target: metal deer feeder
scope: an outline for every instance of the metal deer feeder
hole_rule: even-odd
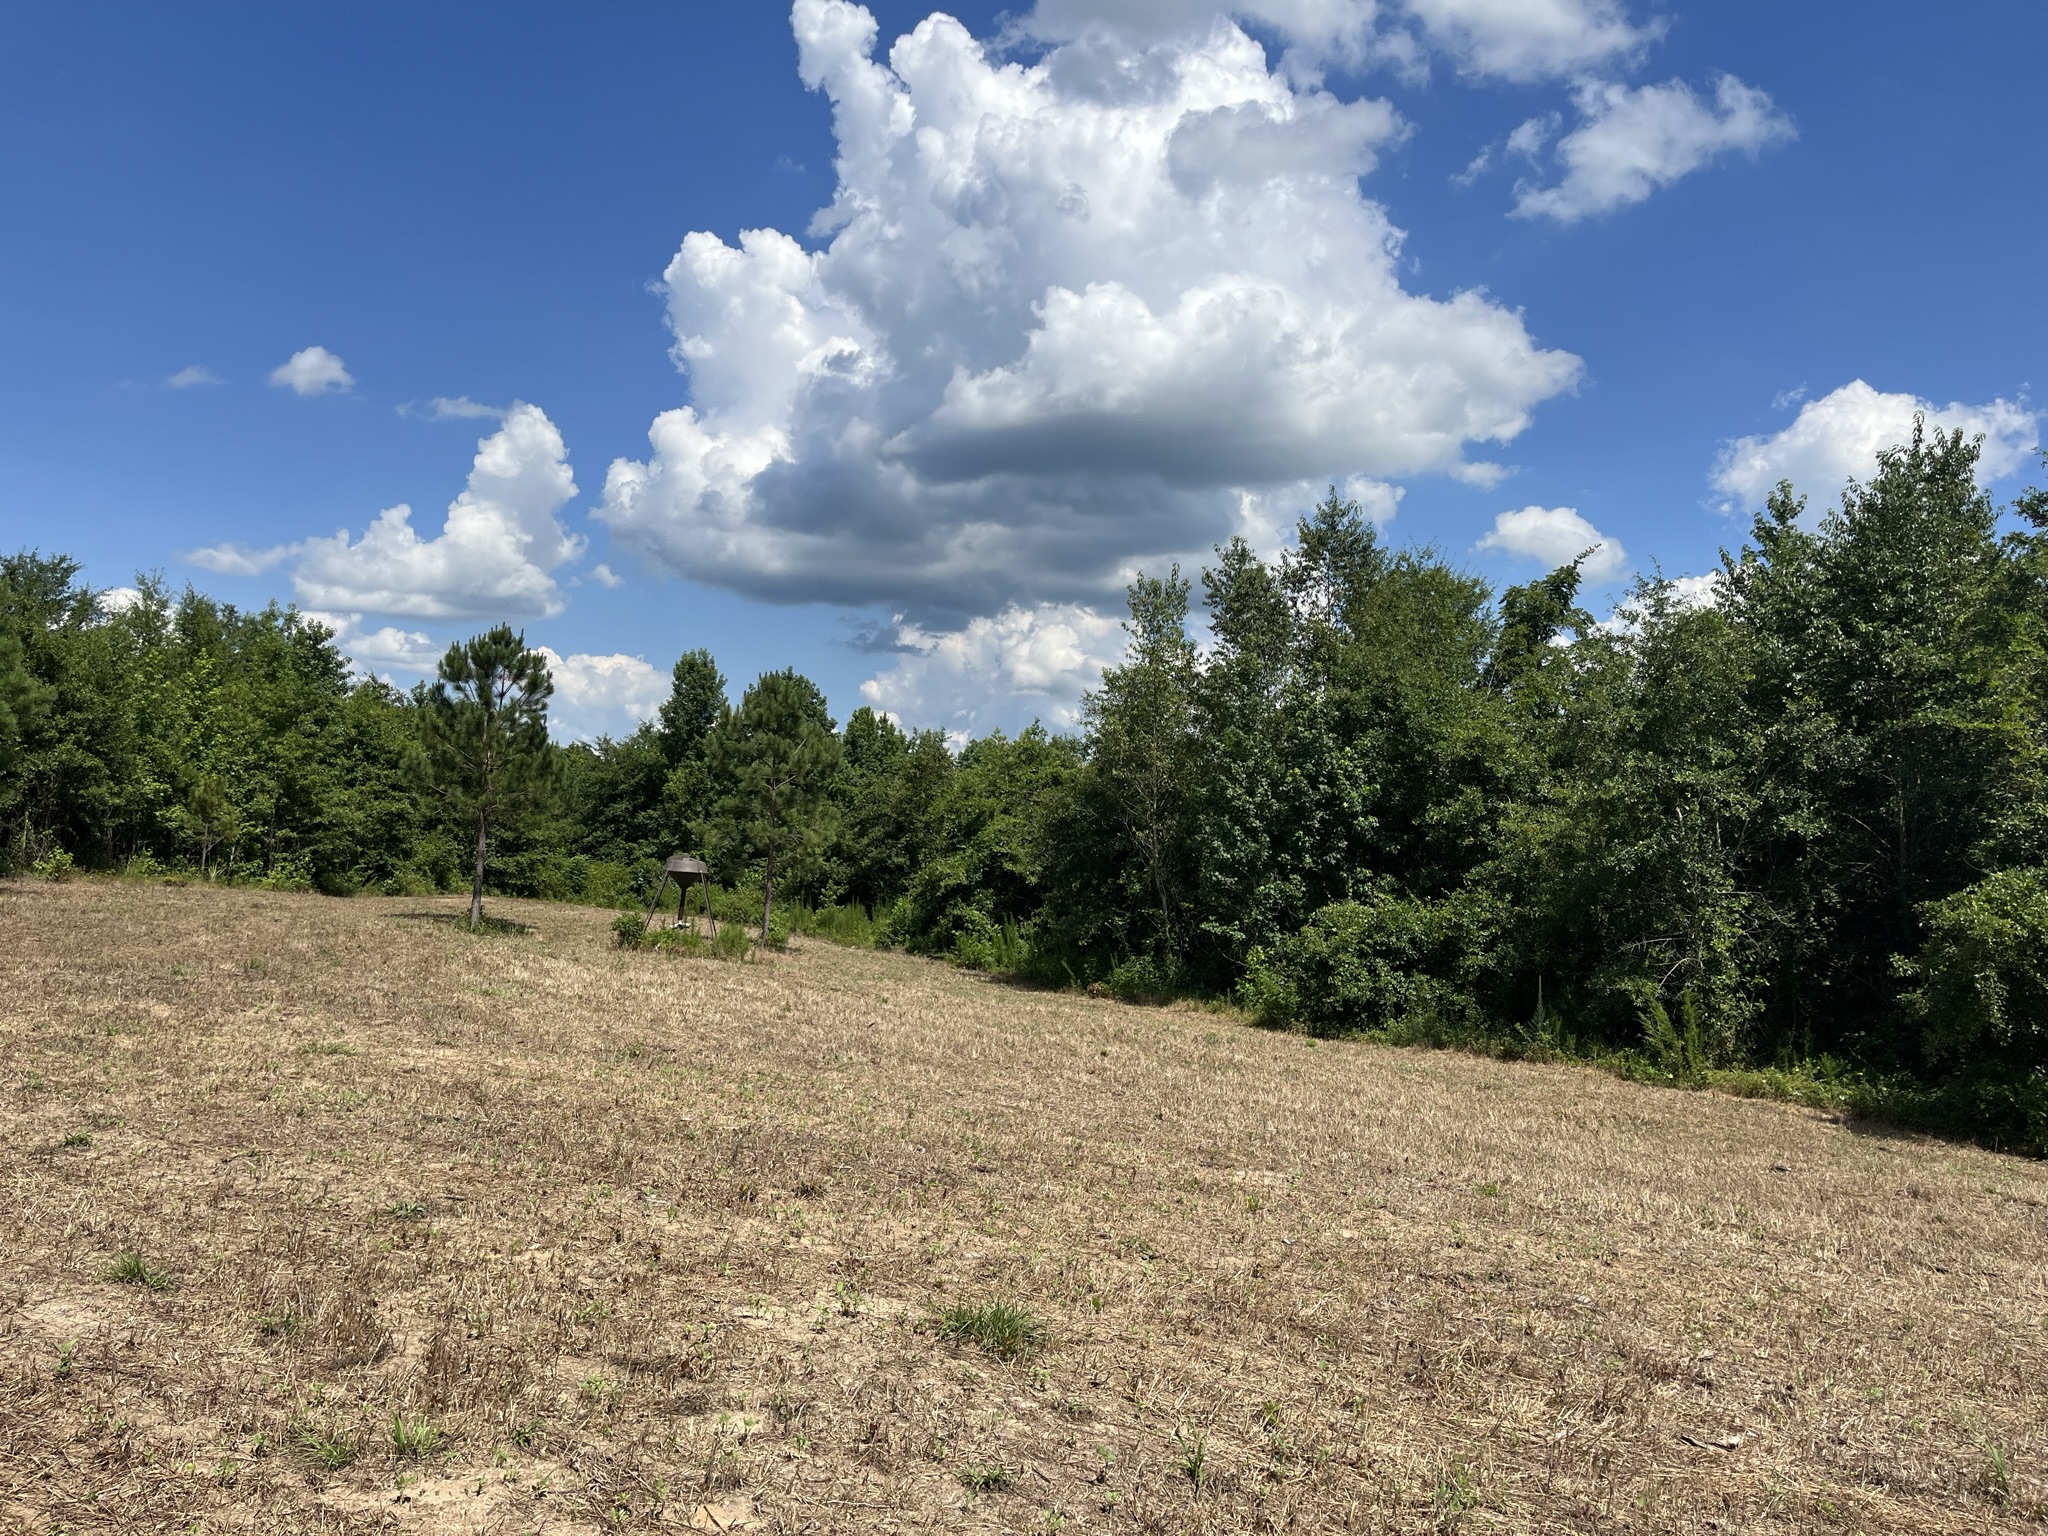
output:
[[[645,923],[650,925],[655,911],[660,905],[668,883],[673,880],[678,886],[677,927],[686,925],[685,905],[690,881],[694,879],[703,886],[704,908],[714,938],[717,933],[717,921],[711,910],[709,898],[709,874],[707,862],[700,858],[683,854],[674,854],[665,861],[663,879],[650,903]]]

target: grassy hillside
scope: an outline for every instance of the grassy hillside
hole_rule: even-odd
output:
[[[1636,1087],[1589,1071],[1306,1041],[1184,1013],[1016,989],[913,959],[806,943],[762,966],[613,951],[602,912],[499,904],[528,930],[472,937],[450,922],[460,902],[333,900],[245,890],[0,884],[0,1530],[561,1532],[619,1528],[788,1531],[2004,1531],[2041,1521],[2048,1450],[2048,1168],[1974,1149],[1868,1133],[1796,1107]]]

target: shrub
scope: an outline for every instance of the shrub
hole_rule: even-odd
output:
[[[742,961],[748,958],[753,948],[753,939],[743,924],[736,922],[720,922],[716,936],[710,942],[711,953],[717,958],[730,961]]]
[[[1183,990],[1173,969],[1149,956],[1136,956],[1114,964],[1104,983],[1104,989],[1122,1002],[1137,1004],[1167,1002]]]
[[[1919,984],[1906,995],[1909,1009],[1919,1019],[1928,1056],[1936,1064],[1991,1057],[2022,1071],[2048,1066],[2048,869],[2022,868],[2001,871],[1948,898],[1920,907],[1926,933],[1917,961],[1903,969]]]
[[[172,872],[171,866],[155,858],[147,849],[132,854],[123,864],[121,873],[127,878],[139,880],[154,880],[161,879]]]
[[[789,929],[796,933],[818,937],[846,947],[875,948],[880,924],[858,903],[848,903],[815,909],[795,902],[777,908],[776,918],[787,922]]]
[[[70,877],[74,869],[73,857],[62,848],[52,848],[49,852],[34,861],[31,866],[34,873],[42,879],[54,882],[62,881]]]
[[[1431,972],[1430,961],[1444,939],[1445,914],[1428,903],[1377,891],[1364,899],[1336,903],[1320,908],[1300,931],[1271,947],[1253,950],[1239,992],[1241,1004],[1260,1022],[1278,1025],[1298,1024],[1317,1035],[1354,1030],[1400,1032],[1465,1012],[1470,1005],[1464,995]]]
[[[293,892],[310,892],[315,888],[311,861],[304,855],[291,855],[274,861],[269,873],[258,878],[254,883],[266,889]]]
[[[1644,1041],[1651,1058],[1660,1069],[1683,1081],[1696,1082],[1703,1078],[1710,1065],[1701,1026],[1700,1012],[1693,992],[1688,988],[1681,996],[1679,1020],[1674,1021],[1663,1001],[1655,996],[1647,997],[1644,1009]]]
[[[592,859],[588,863],[580,895],[584,903],[592,906],[622,908],[643,904],[650,891],[644,893],[637,891],[633,870],[621,863]]]
[[[614,942],[620,948],[638,951],[650,950],[698,955],[716,951],[714,944],[692,928],[661,927],[652,929],[647,928],[645,915],[637,910],[617,914],[611,926]]]

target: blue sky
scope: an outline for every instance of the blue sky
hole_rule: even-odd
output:
[[[69,551],[108,588],[150,569],[246,604],[276,596],[331,616],[362,666],[401,679],[451,639],[504,616],[559,654],[566,730],[625,729],[681,649],[710,646],[735,684],[787,664],[816,676],[842,715],[865,700],[955,731],[1065,718],[1116,640],[1120,581],[1241,531],[1270,547],[1319,486],[1350,486],[1397,540],[1429,542],[1503,583],[1598,538],[1605,601],[1636,571],[1703,572],[1779,473],[1821,501],[1921,403],[1990,438],[1989,479],[2003,497],[2034,475],[2048,121],[2037,96],[2048,9],[2021,0],[1924,8],[1478,0],[1249,0],[1228,20],[1203,0],[1040,0],[1036,10],[879,4],[704,5],[111,4],[15,7],[0,44],[0,546]]]

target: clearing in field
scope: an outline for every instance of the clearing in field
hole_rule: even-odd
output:
[[[0,1530],[48,1531],[1336,1531],[1948,1532],[2034,1529],[2043,1516],[2048,1172],[2040,1164],[1847,1126],[1799,1108],[1631,1086],[1584,1070],[1305,1041],[1205,1015],[1021,990],[905,957],[805,944],[765,965],[614,951],[600,911],[501,904],[526,930],[470,936],[445,904],[81,882],[0,884],[6,1267],[0,1275]]]

